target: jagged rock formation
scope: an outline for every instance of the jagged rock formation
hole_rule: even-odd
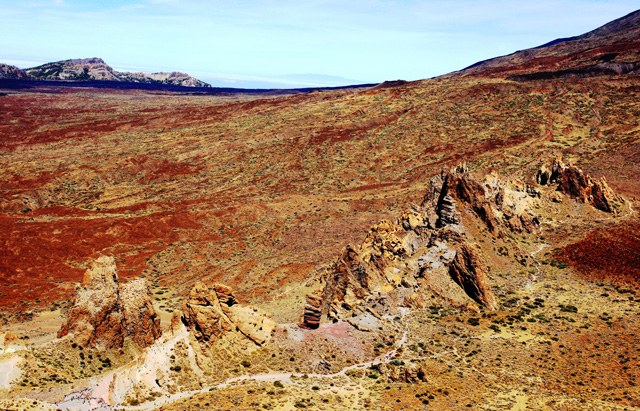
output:
[[[220,284],[214,284],[210,285],[199,281],[192,289],[182,308],[182,321],[198,342],[215,342],[219,340],[226,339],[250,341],[259,346],[265,343],[270,338],[276,324],[257,308],[241,306],[236,299],[230,287]]]
[[[537,194],[523,185],[517,186],[496,182],[480,183],[464,166],[451,170],[446,170],[433,178],[420,206],[414,206],[403,212],[396,222],[383,221],[372,227],[360,247],[348,245],[342,250],[336,262],[323,276],[324,287],[321,291],[307,296],[302,325],[316,329],[322,316],[332,319],[346,319],[359,326],[353,318],[364,315],[380,316],[388,313],[390,302],[411,307],[423,307],[427,304],[424,295],[428,292],[456,306],[477,311],[477,304],[494,309],[496,301],[489,287],[486,264],[467,232],[467,224],[472,221],[499,237],[501,227],[534,230],[538,219],[525,212],[525,203],[534,201]]]
[[[130,338],[143,348],[151,344],[161,335],[160,320],[152,304],[149,289],[144,279],[139,279],[127,284],[119,285],[115,261],[113,257],[102,256],[93,262],[92,267],[85,272],[81,285],[76,290],[72,306],[67,315],[67,319],[57,334],[59,338],[71,333],[74,341],[83,346],[103,349],[123,347],[125,338]]]
[[[482,258],[477,250],[466,242],[457,247],[456,254],[449,267],[449,272],[454,281],[463,288],[472,299],[481,304],[488,307],[495,307],[496,303],[495,298],[490,290],[486,266],[483,262]]]
[[[622,199],[611,190],[603,176],[599,181],[594,181],[589,175],[585,175],[582,170],[571,164],[565,165],[561,158],[556,158],[550,170],[546,165],[542,165],[537,174],[536,181],[541,185],[556,185],[556,190],[582,203],[587,203],[600,210],[610,213],[615,213],[617,208],[621,205]]]
[[[24,72],[29,78],[37,80],[72,80],[76,81],[95,80],[116,81],[142,83],[156,83],[192,87],[211,87],[210,85],[181,72],[162,72],[149,74],[138,72],[133,73],[127,72],[118,72],[104,62],[101,58],[95,58],[77,59],[73,59],[49,63],[36,67],[25,69]]]
[[[561,197],[544,195],[536,187],[518,181],[502,180],[494,173],[481,182],[463,165],[452,170],[445,169],[441,174],[432,178],[421,204],[404,211],[395,222],[383,221],[372,227],[360,247],[347,245],[341,252],[337,260],[321,279],[324,283],[322,290],[308,296],[303,317],[303,327],[317,328],[323,315],[332,320],[345,319],[358,328],[365,328],[356,318],[366,316],[379,317],[390,312],[391,306],[423,307],[427,304],[425,294],[432,295],[454,306],[476,311],[481,306],[493,309],[497,304],[489,284],[487,264],[479,247],[472,239],[483,231],[495,239],[504,238],[504,229],[517,233],[530,233],[538,229],[541,219],[531,211],[553,202],[562,202]],[[604,180],[596,182],[573,165],[566,166],[557,158],[551,167],[543,165],[535,177],[538,184],[544,185],[557,184],[557,191],[607,212],[614,212],[621,199],[613,193]]]

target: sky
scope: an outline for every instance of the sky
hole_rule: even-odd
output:
[[[478,61],[536,46],[558,38],[580,35],[639,8],[637,0],[563,0],[511,1],[467,0],[462,1],[422,0],[298,0],[294,1],[262,0],[113,0],[91,1],[69,0],[0,0],[0,62],[26,68],[49,62],[77,58],[99,57],[118,71],[181,71],[220,87],[310,87],[382,82],[386,80],[419,80],[459,70]]]

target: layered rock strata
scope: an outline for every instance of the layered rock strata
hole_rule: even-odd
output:
[[[143,347],[151,345],[161,334],[160,319],[153,306],[150,291],[144,279],[139,279],[127,284],[119,284],[114,257],[102,256],[93,262],[92,267],[85,272],[81,285],[77,287],[72,306],[67,315],[67,319],[58,332],[58,338],[71,334],[73,341],[83,346],[102,349],[122,347],[127,337]]]

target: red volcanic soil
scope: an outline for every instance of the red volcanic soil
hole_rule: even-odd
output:
[[[120,277],[146,275],[156,287],[169,287],[174,298],[186,293],[199,278],[231,284],[239,297],[254,302],[278,297],[282,289],[310,278],[318,266],[329,262],[346,243],[358,243],[371,225],[395,215],[409,203],[422,197],[432,175],[465,161],[478,173],[491,170],[504,174],[533,175],[542,160],[564,153],[593,175],[606,177],[613,189],[625,195],[636,195],[638,141],[636,104],[640,87],[630,78],[615,80],[566,80],[532,84],[477,79],[433,80],[366,90],[320,92],[256,100],[84,89],[74,92],[11,92],[0,99],[0,309],[25,310],[30,306],[45,306],[71,295],[85,268],[101,253],[115,256]]]
[[[609,228],[596,230],[587,235],[584,239],[563,248],[556,253],[557,258],[577,268],[588,278],[599,280],[611,280],[615,282],[628,282],[636,286],[640,286],[640,223],[622,224]]]
[[[178,210],[174,203],[175,210],[157,212],[145,215],[129,213],[115,214],[113,210],[104,215],[96,211],[78,210],[62,207],[49,207],[17,216],[0,216],[0,268],[2,307],[17,309],[21,300],[32,301],[37,299],[45,303],[68,297],[71,286],[58,286],[58,284],[78,282],[89,260],[103,254],[114,255],[117,259],[119,274],[123,278],[140,275],[147,265],[149,259],[172,243],[187,238],[202,240],[204,232],[194,215]],[[218,239],[220,235],[212,234],[206,239]],[[185,232],[200,230],[187,236]]]

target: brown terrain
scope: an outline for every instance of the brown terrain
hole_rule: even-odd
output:
[[[594,410],[640,409],[639,327],[640,199],[640,78],[633,70],[593,70],[605,54],[608,63],[639,65],[638,11],[587,34],[484,63],[446,77],[414,82],[388,82],[376,87],[279,96],[250,94],[210,96],[147,91],[57,87],[5,90],[0,97],[0,322],[0,409],[283,409]]]

